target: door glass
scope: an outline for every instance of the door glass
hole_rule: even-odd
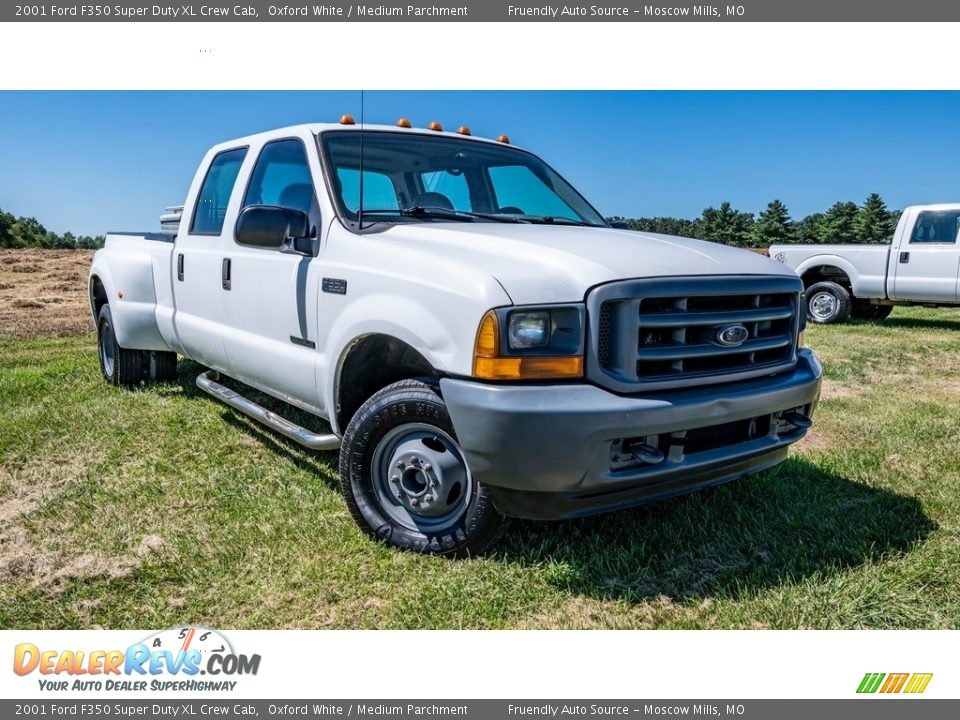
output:
[[[924,211],[919,213],[910,241],[912,243],[955,243],[960,225],[960,211]]]
[[[258,159],[249,183],[244,201],[244,207],[251,205],[267,205],[284,207],[301,211],[310,215],[315,203],[313,184],[303,144],[299,140],[290,139],[270,143],[264,146]]]
[[[231,194],[247,151],[245,147],[219,153],[214,158],[208,170],[199,194],[191,225],[191,233],[217,235],[221,233]]]

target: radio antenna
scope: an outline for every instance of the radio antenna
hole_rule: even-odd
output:
[[[364,126],[365,122],[364,111],[364,89],[360,90],[360,146],[359,169],[359,191],[358,214],[358,231],[362,231],[363,227],[363,208],[364,186]]]

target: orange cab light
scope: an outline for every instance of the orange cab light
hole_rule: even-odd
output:
[[[436,121],[431,121],[427,127],[429,129],[435,131],[442,131],[442,125]]]
[[[510,141],[508,136],[504,134],[502,134],[497,137],[497,141],[506,144],[510,144]]]
[[[412,128],[412,124],[410,120],[404,117],[402,117],[396,122],[396,126],[403,128]]]
[[[340,119],[339,123],[343,125],[354,125],[355,121],[352,115],[348,114],[343,114]]]
[[[456,132],[461,135],[470,136],[471,132],[468,126],[463,125],[458,128]]]

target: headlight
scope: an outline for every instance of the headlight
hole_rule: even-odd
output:
[[[550,334],[550,315],[549,311],[542,310],[529,312],[516,311],[509,313],[508,330],[507,335],[509,349],[516,350],[545,347],[549,344]]]
[[[496,380],[538,379],[560,379],[583,377],[584,321],[585,310],[581,304],[538,308],[503,308],[489,311],[480,322],[475,346],[474,375],[480,378]]]

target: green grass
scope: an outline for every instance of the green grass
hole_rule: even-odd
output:
[[[398,552],[371,541],[355,527],[338,495],[335,454],[314,454],[260,428],[194,389],[197,366],[182,361],[179,382],[136,391],[118,390],[101,383],[92,335],[40,340],[0,340],[0,628],[158,627],[191,622],[219,628],[621,628],[959,628],[960,611],[960,314],[922,309],[898,310],[885,323],[810,328],[806,338],[826,363],[826,381],[814,431],[778,469],[722,487],[635,510],[584,520],[549,524],[516,522],[494,555],[458,563]]]

